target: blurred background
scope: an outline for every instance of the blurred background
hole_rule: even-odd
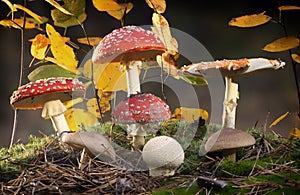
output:
[[[268,124],[287,111],[291,113],[273,129],[282,135],[287,136],[290,130],[299,126],[297,93],[292,68],[291,60],[288,52],[272,53],[261,50],[264,45],[284,35],[283,28],[273,21],[261,26],[252,28],[240,28],[228,26],[229,19],[248,14],[258,14],[266,10],[266,14],[277,20],[279,15],[278,8],[278,1],[270,0],[257,0],[245,1],[241,0],[217,1],[169,1],[167,3],[167,9],[164,15],[172,28],[182,31],[198,40],[209,52],[214,59],[233,59],[257,57],[264,57],[274,59],[281,59],[287,63],[284,69],[240,77],[240,99],[238,103],[236,128],[245,130],[254,126],[261,127]],[[0,146],[9,146],[13,122],[14,112],[9,103],[9,98],[14,90],[18,87],[20,67],[20,47],[21,37],[20,30],[0,26],[0,60],[1,64],[0,81],[1,90],[0,99]],[[41,110],[19,110],[15,139],[25,143],[30,134],[38,135],[39,130],[47,135],[53,132],[50,121],[41,118]],[[87,19],[84,24],[88,35],[103,37],[114,29],[120,27],[120,22],[106,13],[97,11],[90,0],[86,2]],[[126,25],[151,25],[152,11],[143,0],[132,0],[134,8],[126,17]],[[300,11],[286,11],[283,16],[288,34],[299,37],[299,27]],[[36,30],[29,30],[24,32],[25,43],[24,64],[25,68],[22,84],[28,83],[27,74],[34,69],[28,67],[31,59],[30,50],[30,44],[27,40],[34,37],[40,31]],[[53,23],[50,14],[52,7],[43,1],[30,1],[27,6],[40,15],[48,17],[52,25]],[[194,87],[197,93],[200,106],[210,112],[210,95],[206,86]],[[73,40],[84,35],[80,27],[76,26],[68,28],[67,35]],[[0,20],[5,19],[9,11],[8,7],[0,1]],[[172,109],[178,107],[176,97],[167,97]],[[298,1],[281,1],[282,4],[300,5]],[[143,89],[148,90],[160,87],[156,85],[144,85]],[[182,65],[191,63],[183,58],[179,63]],[[205,60],[200,52],[198,62]],[[79,56],[78,61],[85,55],[77,51]],[[58,32],[62,33],[64,29],[57,27]],[[23,1],[11,1],[15,3],[23,4]],[[300,54],[300,49],[296,48],[294,52]],[[298,78],[300,71],[298,65]]]

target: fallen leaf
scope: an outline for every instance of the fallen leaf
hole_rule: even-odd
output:
[[[98,124],[98,120],[96,116],[92,113],[89,112],[82,109],[76,108],[70,108],[72,109],[68,109],[64,114],[65,117],[69,127],[71,131],[79,131],[88,129],[88,128],[97,124]]]
[[[98,43],[103,39],[100,37],[84,37],[80,38],[77,38],[77,41],[80,43],[92,46],[94,46],[98,45]]]
[[[65,40],[54,28],[54,27],[47,23],[46,27],[46,31],[50,41],[50,48],[55,60],[49,57],[47,57],[48,61],[55,62],[55,64],[62,66],[62,67],[75,73],[78,73],[77,66],[77,62],[75,54],[72,48],[69,46],[65,44]]]
[[[43,34],[37,34],[34,38],[30,40],[32,42],[30,51],[32,56],[40,60],[43,60],[45,57],[45,53],[48,47],[49,41],[47,37]]]
[[[63,13],[69,15],[74,15],[71,13],[67,10],[54,0],[44,0],[47,2]]]
[[[284,6],[280,6],[277,8],[281,11],[294,10],[300,10],[300,6],[288,5],[282,5]]]
[[[146,2],[150,8],[154,9],[156,11],[154,12],[160,13],[160,14],[165,12],[166,8],[166,1],[164,0],[146,0]]]
[[[253,27],[261,25],[266,23],[270,21],[271,19],[271,17],[267,15],[265,15],[265,12],[261,12],[263,13],[248,15],[246,15],[231,19],[229,22],[229,26],[234,26],[246,28],[249,27]]]
[[[300,130],[297,128],[293,128],[289,133],[288,138],[291,139],[300,139]]]
[[[289,113],[290,112],[288,112],[284,113],[284,114],[280,116],[272,122],[269,126],[270,129],[276,125],[286,117]]]
[[[291,54],[292,59],[296,62],[300,64],[300,56],[297,54]]]
[[[208,120],[208,112],[206,110],[197,108],[179,107],[178,109],[177,107],[171,117],[172,120],[176,119],[177,120],[185,120],[189,122],[193,122],[198,121],[200,117],[205,120]]]
[[[72,26],[74,26],[79,25],[85,21],[87,16],[85,12],[85,0],[63,0],[64,4],[61,6],[72,13],[72,15],[66,14],[57,9],[51,10],[51,16],[54,22],[54,25],[57,26],[65,28]]]
[[[7,27],[12,27],[18,29],[22,29],[22,28],[24,24],[24,19],[22,18],[16,18],[12,20],[6,19],[0,21],[0,25]],[[28,19],[26,19],[25,24],[25,29],[32,29],[36,28],[36,23],[35,23],[32,21]]]
[[[262,50],[270,52],[279,52],[288,50],[299,46],[299,39],[297,37],[289,36],[288,37],[284,37],[277,39],[274,41],[270,43],[265,46],[264,46]]]

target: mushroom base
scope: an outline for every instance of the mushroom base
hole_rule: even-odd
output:
[[[161,176],[173,176],[175,174],[175,170],[177,169],[173,169],[165,167],[161,167],[157,168],[151,169],[149,171],[149,175],[154,177]]]

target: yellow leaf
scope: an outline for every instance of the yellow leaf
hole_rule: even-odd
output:
[[[99,37],[83,37],[81,38],[77,38],[77,41],[80,43],[93,46],[99,45],[97,44],[103,39]]]
[[[270,52],[279,52],[288,50],[299,46],[299,39],[296,37],[290,36],[288,37],[283,37],[276,40],[266,45],[262,50]]]
[[[77,99],[68,100],[70,101],[63,102],[64,106],[68,109],[79,103],[83,102],[83,98],[75,98]]]
[[[27,8],[22,6],[23,5],[18,4],[14,4],[14,7],[18,9],[22,10],[35,19],[40,24],[44,23],[43,19],[44,18],[40,16],[33,12]]]
[[[92,1],[95,8],[100,11],[108,11],[119,10],[124,9],[127,5],[126,3],[122,4],[118,4],[116,0],[94,0]]]
[[[48,38],[45,35],[41,34],[37,34],[31,41],[32,41],[31,50],[31,55],[36,58],[40,60],[44,59],[45,57],[45,53],[47,49],[49,42]]]
[[[68,125],[71,131],[76,131],[85,130],[94,125],[98,124],[98,120],[96,116],[92,113],[89,112],[82,109],[76,108],[70,108],[72,109],[68,109],[64,114],[65,118],[66,118]]]
[[[2,0],[2,2],[6,3],[6,4],[10,9],[12,13],[16,11],[17,11],[16,7],[14,7],[14,5],[8,0]],[[13,15],[12,18],[13,20]]]
[[[272,122],[269,126],[270,129],[276,125],[286,117],[289,113],[290,112],[287,112],[285,113]]]
[[[0,21],[0,25],[7,27],[12,27],[18,29],[22,29],[24,23],[24,19],[22,18],[16,18],[12,20],[5,19]],[[32,21],[26,19],[25,24],[25,29],[32,29],[36,28],[36,24]]]
[[[246,15],[231,19],[229,22],[229,26],[234,26],[247,28],[245,27],[253,27],[261,25],[266,23],[270,21],[271,19],[271,17],[267,15],[265,15],[265,12],[261,12],[263,13],[248,15]]]
[[[300,56],[297,54],[291,54],[292,59],[296,62],[300,64]]]
[[[126,75],[125,71],[121,70],[119,62],[113,62],[115,63],[105,64],[94,64],[94,76],[93,74],[95,85],[96,83],[96,88],[103,91],[117,91],[121,90],[125,91],[127,90],[127,86]],[[90,78],[92,74],[91,69],[92,71],[92,65],[91,60],[88,60],[85,64],[84,66],[83,73],[85,77]]]
[[[176,108],[174,112],[171,117],[171,119],[182,120],[187,120],[185,121],[193,122],[198,121],[200,117],[205,120],[209,119],[208,118],[208,112],[206,110],[195,108],[179,107],[181,108]]]
[[[156,11],[154,12],[160,13],[164,13],[166,9],[166,1],[164,0],[146,0],[146,2],[150,8],[154,9]]]
[[[64,8],[58,3],[54,0],[44,0],[53,6],[57,9],[65,14],[69,15],[73,15],[73,14],[69,12],[69,11]]]
[[[53,62],[52,63],[57,65],[61,67],[66,70],[70,71],[76,74],[79,74],[80,73],[78,69],[76,68],[71,68],[71,67],[67,69],[65,66],[66,65],[60,62],[55,58],[51,57],[45,57],[45,58],[44,60],[49,62]]]
[[[160,38],[164,43],[164,44],[168,50],[168,52],[172,55],[176,55],[178,52],[178,44],[175,38],[172,37],[168,22],[162,15],[155,13],[153,13],[152,20],[153,25],[152,30],[156,35],[160,37]]]
[[[281,6],[278,8],[280,11],[293,10],[300,10],[300,6],[288,5],[285,5]]]
[[[293,128],[289,133],[288,138],[291,139],[300,139],[300,130],[297,128]]]
[[[100,113],[99,107],[98,106],[97,99],[95,98],[89,99],[87,103],[87,108],[89,112],[94,114],[94,115],[99,118],[103,117],[101,116],[102,113],[102,115],[106,112],[110,110],[110,104],[109,99],[105,99],[103,96],[101,99],[100,97],[100,102],[99,104],[101,109],[101,115]]]
[[[69,70],[73,72],[78,73],[77,66],[77,62],[75,54],[72,48],[69,46],[65,44],[65,40],[54,28],[54,27],[49,24],[47,24],[46,27],[46,31],[48,36],[50,40],[50,48],[53,55],[57,64],[61,66],[67,70]],[[49,58],[47,59],[51,59],[52,60],[53,59]]]
[[[121,8],[123,9],[115,10],[108,10],[107,13],[118,20],[123,20],[121,19],[125,16],[124,15],[125,8]],[[133,8],[133,4],[132,3],[128,3],[126,6],[126,14]]]

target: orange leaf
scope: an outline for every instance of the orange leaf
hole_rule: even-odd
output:
[[[0,21],[0,25],[7,27],[12,27],[17,29],[21,29],[23,27],[24,19],[22,18],[16,18],[12,20],[5,19]],[[32,21],[26,19],[25,24],[25,29],[34,29],[36,26],[36,24]]]
[[[98,44],[101,40],[103,38],[97,37],[84,37],[82,38],[77,38],[77,41],[80,43],[93,46],[99,45]]]
[[[297,54],[291,54],[292,59],[296,62],[300,64],[300,56]]]
[[[283,37],[276,40],[266,45],[262,50],[272,52],[279,52],[288,50],[299,46],[299,39],[296,37],[288,36],[290,37]]]
[[[282,5],[284,6],[280,6],[278,9],[281,11],[294,10],[300,10],[300,6],[286,5]]]
[[[229,26],[234,26],[247,28],[248,27],[253,27],[261,25],[266,23],[270,21],[271,19],[271,17],[267,15],[265,15],[265,12],[261,12],[263,13],[248,15],[246,15],[231,19],[229,22]]]
[[[41,34],[37,34],[34,38],[29,41],[32,41],[31,50],[31,55],[36,58],[40,60],[44,59],[45,57],[45,53],[47,49],[48,43],[49,45],[49,41],[48,39],[45,35]]]
[[[166,1],[164,0],[146,0],[146,2],[150,8],[154,9],[156,11],[154,12],[160,13],[164,13],[166,9]]]

